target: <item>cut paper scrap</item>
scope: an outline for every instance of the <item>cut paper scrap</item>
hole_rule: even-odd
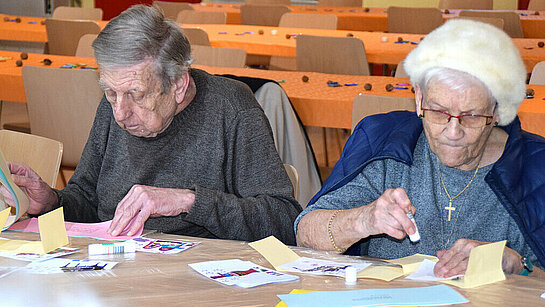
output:
[[[458,275],[446,278],[441,277],[437,277],[434,272],[434,268],[437,262],[433,260],[428,259],[424,259],[416,271],[415,271],[410,275],[405,278],[407,279],[419,281],[439,281],[451,279],[456,279],[463,275]]]
[[[312,292],[316,292],[318,291],[312,290],[294,289],[288,294],[310,293]],[[274,306],[276,307],[288,307],[285,302],[281,301]]]
[[[409,288],[369,289],[342,291],[324,291],[294,294],[277,295],[287,306],[310,307],[319,307],[334,306],[338,307],[357,306],[423,306],[457,304],[465,303],[469,302],[466,298],[453,289],[445,285],[438,285],[434,286]]]
[[[462,288],[471,288],[492,283],[499,281],[505,280],[505,275],[502,268],[503,251],[504,251],[506,240],[474,247],[471,251],[465,275],[461,279],[453,280],[446,280],[442,282]]]
[[[28,197],[24,193],[13,181],[11,177],[11,173],[6,163],[3,153],[0,150],[0,183],[7,188],[11,195],[15,203],[15,207],[11,209],[7,221],[3,221],[2,226],[2,231],[8,228],[24,214],[28,211],[29,203]],[[1,204],[6,208],[10,208],[5,203]]]
[[[347,266],[355,267],[359,270],[367,267],[371,264],[367,262],[349,262],[341,263],[333,261],[301,257],[273,236],[268,237],[248,244],[257,251],[269,261],[274,266],[276,270],[285,272],[287,271],[291,272],[304,273],[318,275],[324,275],[343,276],[345,275],[344,271]]]
[[[51,251],[68,244],[68,239],[64,225],[64,216],[62,207],[42,215],[38,219],[39,229],[41,241],[11,240],[0,240],[0,252],[21,253],[45,254]]]
[[[132,236],[128,236],[126,235],[131,224],[130,223],[119,236],[114,237],[108,234],[107,231],[112,221],[96,223],[84,223],[64,222],[67,234],[67,235],[75,237],[89,237],[97,239],[112,240],[126,240],[138,237],[143,233],[143,227],[136,233]],[[8,229],[11,230],[29,232],[39,232],[38,226],[38,222],[36,218],[32,218],[14,224]]]
[[[400,267],[388,266],[377,266],[373,265],[357,273],[357,277],[360,278],[376,279],[386,281],[388,282],[392,280],[400,277],[404,275],[402,270]]]
[[[396,264],[401,265],[403,269],[403,274],[406,275],[410,274],[416,271],[424,260],[430,260],[436,262],[438,261],[438,258],[434,256],[421,254],[415,254],[413,255],[401,258],[389,260],[385,260],[387,261]]]

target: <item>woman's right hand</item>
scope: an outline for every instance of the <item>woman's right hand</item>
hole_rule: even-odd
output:
[[[13,182],[19,186],[29,199],[29,206],[27,213],[34,215],[38,215],[49,211],[57,207],[58,207],[58,199],[57,195],[50,186],[41,179],[39,175],[26,165],[8,162],[7,164],[12,175]],[[0,188],[0,193],[4,198],[6,204],[13,207],[15,203],[11,194],[6,187],[2,185]]]

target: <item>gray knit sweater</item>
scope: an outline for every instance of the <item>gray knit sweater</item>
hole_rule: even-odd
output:
[[[273,235],[288,244],[296,244],[292,225],[301,208],[293,196],[292,186],[276,151],[268,122],[250,90],[241,83],[224,78],[213,76],[201,70],[191,69],[190,73],[196,84],[197,92],[193,100],[183,111],[176,115],[169,127],[155,138],[142,138],[133,136],[121,129],[115,122],[110,104],[103,98],[99,106],[90,135],[77,168],[64,190],[57,191],[67,221],[94,222],[112,220],[117,205],[133,185],[138,184],[169,188],[191,189],[195,191],[195,203],[188,213],[183,213],[177,216],[149,218],[144,227],[162,232],[204,237],[244,240],[250,241]]]

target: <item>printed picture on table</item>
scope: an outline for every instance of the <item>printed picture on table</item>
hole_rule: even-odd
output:
[[[141,237],[132,239],[137,245],[136,251],[155,253],[170,254],[175,254],[183,251],[199,244],[199,242],[188,242],[172,240],[166,240],[150,239]]]

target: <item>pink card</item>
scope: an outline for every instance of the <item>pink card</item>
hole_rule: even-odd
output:
[[[112,221],[108,221],[97,223],[83,223],[65,222],[66,231],[68,236],[81,237],[87,237],[110,240],[128,240],[141,235],[143,231],[143,226],[134,236],[126,236],[131,222],[120,235],[114,237],[109,235],[107,231]],[[38,218],[31,218],[13,224],[9,229],[10,230],[30,232],[39,232],[38,222]]]

